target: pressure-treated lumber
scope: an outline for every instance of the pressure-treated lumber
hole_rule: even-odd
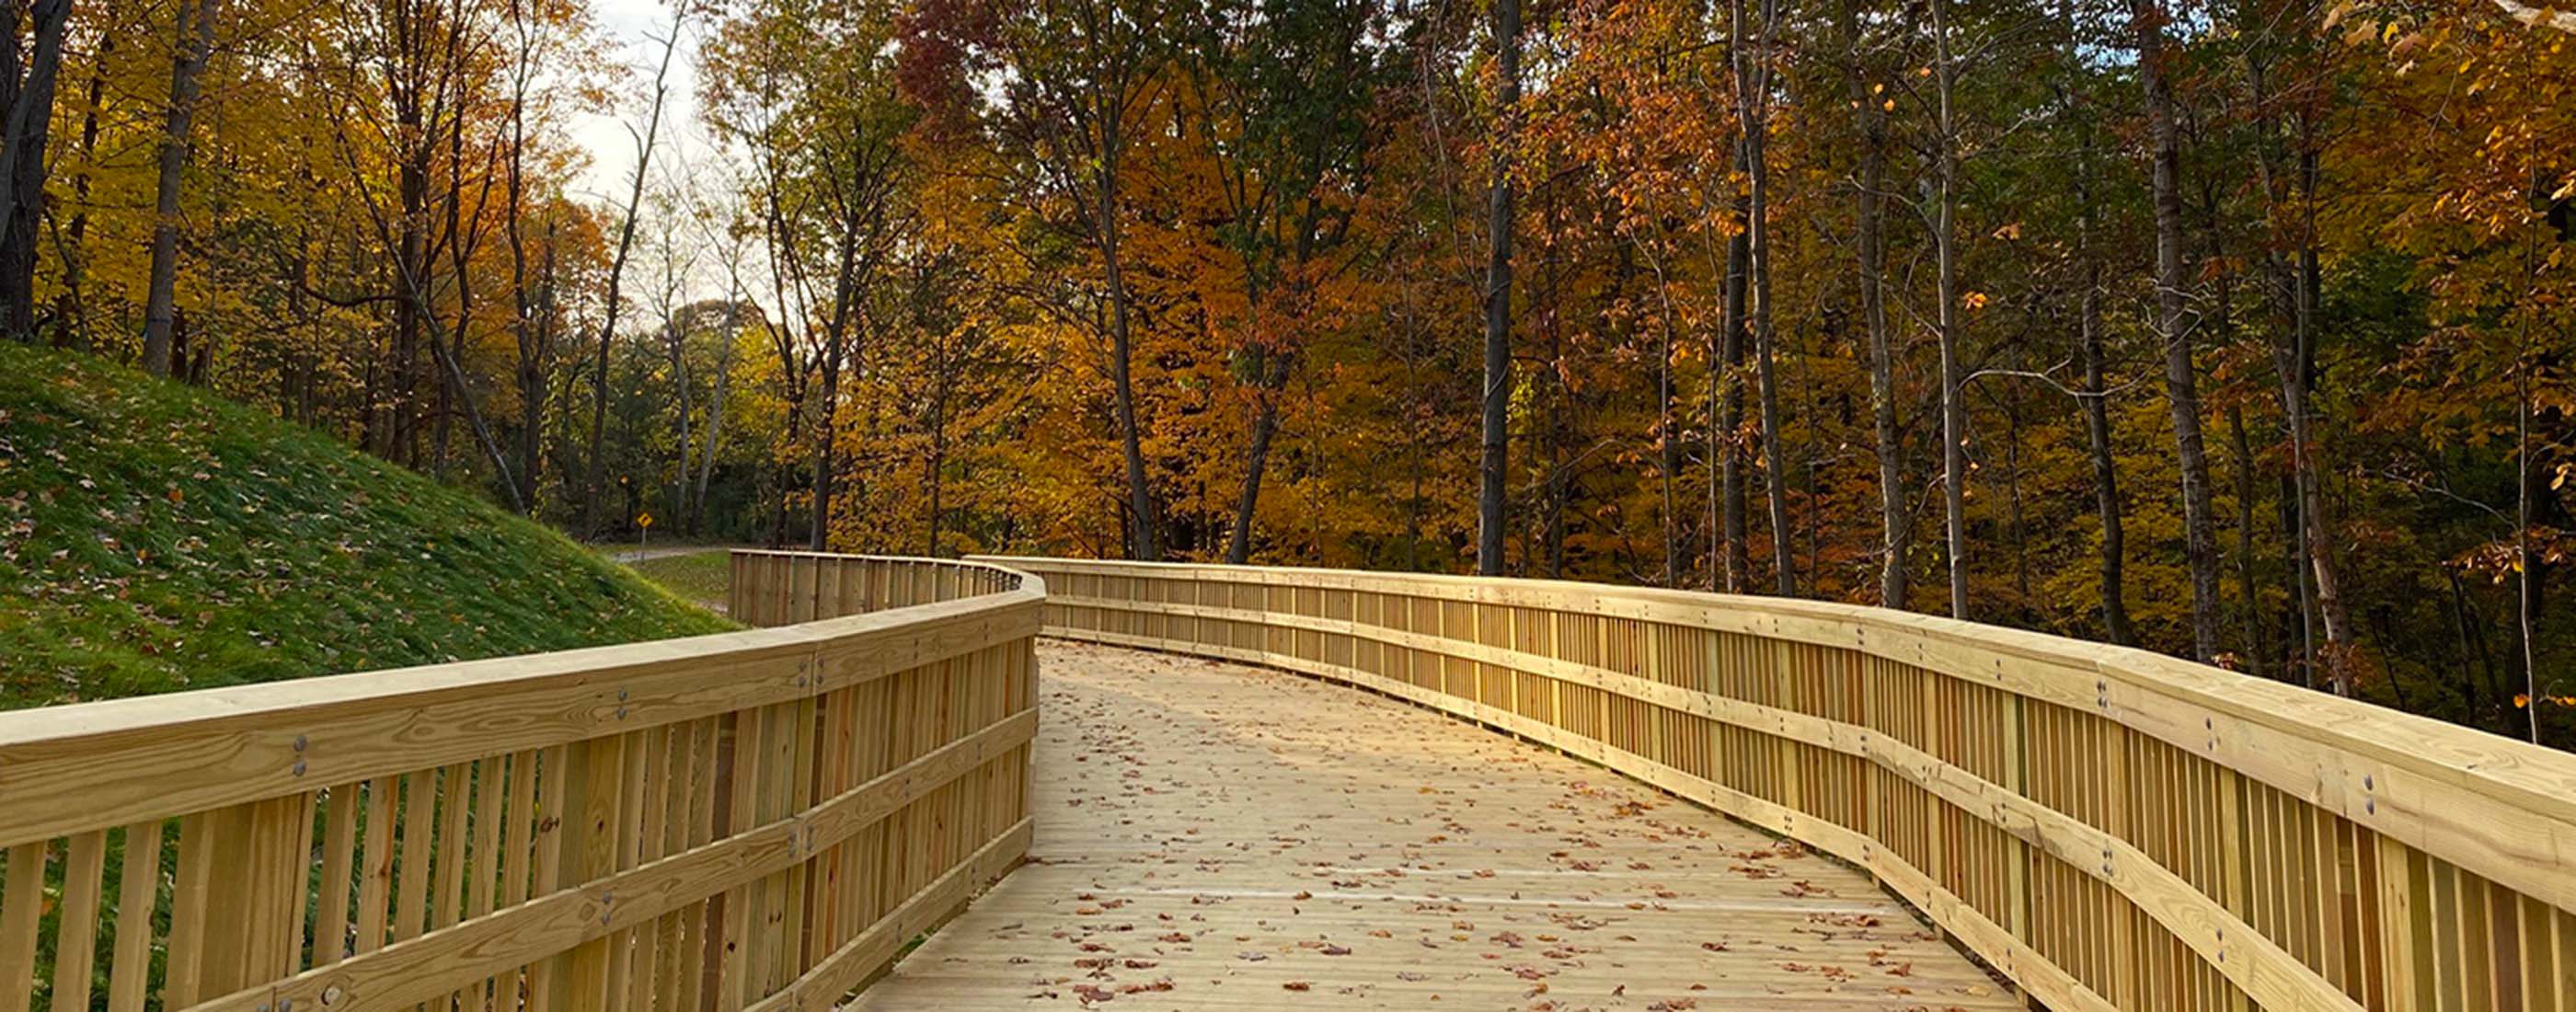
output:
[[[93,977],[105,973],[108,1007],[256,1011],[473,1007],[575,1012],[611,1008],[699,1012],[711,1006],[822,1010],[893,959],[900,944],[1018,864],[1029,843],[1026,756],[1036,726],[1034,648],[1043,583],[979,563],[748,552],[735,555],[734,615],[783,627],[679,640],[0,714],[0,1008],[89,1009]],[[165,930],[156,924],[166,828],[176,835]],[[841,869],[883,869],[855,890]],[[157,945],[169,953],[162,973],[147,958]]]
[[[1099,1007],[1105,1010],[1302,1009],[1758,1009],[1785,1012],[2004,1012],[2020,1000],[1856,870],[1576,761],[1383,699],[1275,671],[1077,643],[1042,646],[1045,705],[1033,763],[1033,859],[860,995],[857,1012]]]
[[[2576,757],[2304,690],[2135,651],[1925,616],[1827,603],[1537,581],[1239,567],[988,558],[1049,580],[1046,630],[1053,635],[1247,661],[1362,686],[1539,742],[1821,848],[1864,867],[2048,1006],[2060,1009],[2576,1009]]]
[[[1404,869],[1427,851],[1359,834],[1308,900],[1261,894],[1276,871],[1230,855],[1177,855],[1282,815],[1327,760],[1276,748],[1227,766],[1222,747],[1180,748],[1178,777],[1266,795],[1155,815],[1031,804],[1038,633],[1256,664],[1360,687],[1553,749],[1849,861],[2048,1008],[2067,1010],[2576,1010],[2576,760],[2561,753],[2141,652],[1896,612],[1821,603],[1535,581],[1039,559],[939,561],[737,552],[732,613],[766,628],[720,636],[0,714],[0,1008],[330,1009],[447,1007],[713,1010],[830,1008],[1036,845],[1068,861],[1004,891],[865,996],[876,1008],[935,983],[945,1005],[1098,1000],[1095,982],[1022,971],[1002,989],[943,969],[947,946],[970,965],[984,915],[1067,916],[1022,894],[1078,873],[1138,897],[1120,906],[1255,939],[1292,917],[1377,930],[1398,911],[1349,907],[1359,868]],[[1333,690],[1229,669],[1218,682],[1127,685],[1112,698],[1235,708],[1231,741],[1324,729],[1384,707],[1352,696],[1327,715],[1287,708]],[[1381,733],[1337,800],[1487,784],[1498,771],[1477,767],[1395,783],[1406,747],[1437,756],[1438,740]],[[1422,953],[1353,955],[1345,1003],[1404,1005],[1431,975]],[[1763,1007],[1864,1007],[1783,967],[1737,972]],[[1107,750],[1050,757],[1047,784],[1139,787],[1137,761]],[[1491,829],[1473,832],[1495,872],[1575,850]],[[1118,1001],[1272,1007],[1276,994],[1163,992],[1148,978]],[[1631,953],[1637,979],[1678,980],[1715,964]],[[2004,997],[1957,977],[1960,1008]],[[1204,979],[1254,981],[1278,967],[1231,967]],[[1096,858],[1159,833],[1140,861]],[[1730,907],[1749,932],[1797,931]],[[1450,999],[1506,997],[1463,978]],[[1365,808],[1405,826],[1391,795]],[[1295,825],[1250,847],[1312,837]],[[1659,846],[1618,855],[1652,867]]]

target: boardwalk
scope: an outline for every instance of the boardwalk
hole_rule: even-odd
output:
[[[1372,695],[1257,668],[1053,642],[1042,648],[1042,718],[1035,763],[1036,838],[1030,862],[938,932],[855,1004],[862,1010],[1063,1008],[1107,1004],[1116,1009],[1311,1008],[1757,1010],[1996,1010],[2020,1007],[2013,997],[1860,874],[1572,759]]]

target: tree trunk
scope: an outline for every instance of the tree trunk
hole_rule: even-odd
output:
[[[830,535],[840,377],[845,364],[862,383],[864,378],[866,322],[860,303],[867,285],[861,247],[866,216],[854,209],[844,207],[839,260],[835,270],[832,311],[825,325],[815,436],[814,467],[811,477],[811,510],[807,546],[814,551],[826,551]],[[860,335],[861,344],[854,350],[849,342],[853,333]]]
[[[668,75],[681,33],[681,14],[676,14],[654,80],[646,128],[637,146],[637,163],[630,181],[630,190],[614,256],[604,292],[603,322],[600,326],[593,375],[594,402],[586,468],[583,522],[584,533],[594,535],[601,532],[598,510],[601,486],[605,475],[603,449],[605,428],[608,361],[620,309],[622,281],[633,243],[640,205],[668,91]]]
[[[44,212],[44,186],[49,131],[70,0],[36,0],[26,11],[33,43],[22,66],[17,45],[21,4],[12,1],[0,15],[0,37],[9,41],[0,57],[0,108],[6,108],[6,124],[0,124],[0,333],[21,341],[34,341],[34,276],[38,253],[38,226]]]
[[[2192,586],[2191,619],[2195,659],[2211,663],[2219,651],[2219,567],[2191,334],[2186,322],[2184,240],[2179,177],[2179,139],[2164,48],[2164,26],[2168,18],[2161,0],[2132,0],[2131,12],[2152,148],[2152,192],[2156,237],[2156,318],[2153,330],[2163,346],[2184,513],[2186,552]]]
[[[2469,668],[2472,658],[2486,693],[2486,712],[2489,718],[2501,713],[2507,717],[2501,725],[2505,733],[2510,733],[2511,696],[2499,674],[2487,640],[2484,623],[2474,616],[2458,567],[2444,566],[2442,570],[2449,586],[2456,635],[2462,668]]]
[[[1226,562],[1235,565],[1248,564],[1257,500],[1278,421],[1276,402],[1266,389],[1258,397],[1246,461],[1246,470],[1234,524],[1226,554]]]
[[[79,158],[81,165],[74,182],[72,219],[66,230],[62,289],[56,300],[53,343],[62,349],[91,343],[81,294],[87,259],[85,247],[93,186],[93,175],[107,67],[114,51],[115,35],[102,35],[97,44],[83,108]]]
[[[2091,248],[2097,213],[2093,176],[2094,136],[2089,115],[2077,123],[2079,142],[2074,182],[2078,211],[2075,253],[2082,281],[2078,302],[2079,354],[2082,360],[2083,382],[2079,398],[2085,421],[2101,537],[2099,551],[2100,605],[2106,634],[2111,643],[2129,645],[2135,640],[2125,603],[2123,510],[2108,407],[2107,356],[2104,345],[2101,309],[2101,264]]]
[[[2174,94],[2164,62],[2164,4],[2159,0],[2130,0],[2130,24],[2138,40],[2138,74],[2146,88],[2146,121],[2155,163],[2151,180],[2156,216],[2156,339],[2164,343],[2164,392],[2174,414],[2174,463],[2182,474],[2182,536],[2192,578],[2192,657],[2206,663],[2218,658],[2218,539],[2210,503],[2210,457],[2200,434],[2200,374],[2192,360],[2192,331],[2184,318],[2184,283],[2188,283],[2182,259],[2182,140],[2174,123]]]
[[[2255,558],[2254,524],[2256,491],[2255,463],[2241,407],[2231,405],[2228,409],[2228,420],[2237,464],[2238,532],[2237,571],[2242,602],[2239,619],[2246,652],[2241,663],[2247,673],[2264,677],[2270,649],[2259,604],[2260,587]]]
[[[1741,52],[1745,0],[1733,0],[1735,31],[1738,41],[1738,89],[1748,181],[1747,236],[1750,255],[1751,321],[1760,403],[1766,491],[1774,557],[1775,591],[1782,596],[1795,596],[1797,572],[1792,530],[1787,501],[1787,478],[1781,459],[1782,427],[1774,365],[1775,358],[1770,266],[1772,257],[1768,226],[1767,128],[1769,73],[1769,41],[1777,20],[1775,4],[1764,1],[1762,25],[1751,53]]]
[[[777,459],[777,478],[778,492],[768,540],[771,549],[784,548],[787,542],[787,526],[790,515],[788,499],[797,484],[793,470],[793,454],[780,452]],[[782,446],[794,447],[803,434],[805,425],[804,389],[801,382],[791,386],[787,392]]]
[[[1743,444],[1738,437],[1742,422],[1742,368],[1748,352],[1747,276],[1750,257],[1748,232],[1740,226],[1728,243],[1721,321],[1719,431],[1724,439],[1720,465],[1720,519],[1723,544],[1724,591],[1742,594],[1749,583],[1748,509]],[[1744,206],[1740,200],[1733,209],[1740,224],[1744,219]],[[1739,138],[1737,163],[1745,164]]]
[[[1861,57],[1860,4],[1847,0],[1843,6],[1844,44],[1850,59],[1848,80],[1861,138],[1855,198],[1856,245],[1861,305],[1867,334],[1874,432],[1879,474],[1881,526],[1880,604],[1898,610],[1907,607],[1911,515],[1903,475],[1902,445],[1895,404],[1894,358],[1886,313],[1884,282],[1885,264],[1883,199],[1887,130],[1880,98],[1872,91]]]
[[[926,557],[938,557],[940,531],[943,515],[944,470],[947,446],[948,404],[955,384],[957,368],[947,351],[946,337],[938,338],[933,398],[930,404],[930,450],[926,464],[928,492]]]
[[[2342,596],[2332,534],[2320,487],[2318,449],[2312,435],[2316,412],[2312,400],[2315,353],[2316,310],[2321,288],[2321,274],[2316,244],[2316,198],[2319,170],[2312,121],[2302,113],[2297,181],[2301,219],[2289,347],[2275,351],[2293,452],[2293,474],[2302,502],[2304,548],[2314,579],[2316,602],[2326,640],[2323,657],[2329,682],[2338,694],[2352,695],[2357,677],[2358,657],[2352,643],[2351,621]]]
[[[387,90],[393,104],[398,218],[390,231],[397,236],[392,267],[399,293],[393,304],[393,344],[388,372],[389,400],[382,455],[407,467],[418,463],[419,404],[421,389],[420,337],[429,303],[425,287],[430,252],[426,232],[433,147],[428,135],[423,59],[404,42],[401,56],[387,63]],[[415,10],[397,4],[398,34],[406,39],[423,28],[413,21]],[[435,383],[438,349],[432,348],[431,380]]]
[[[1747,353],[1749,327],[1747,310],[1750,249],[1747,196],[1739,190],[1732,196],[1727,212],[1734,226],[1729,235],[1723,271],[1719,364],[1713,368],[1712,393],[1716,395],[1714,435],[1722,439],[1717,489],[1713,490],[1712,519],[1721,526],[1724,592],[1744,593],[1749,577],[1743,449],[1739,435],[1742,422],[1741,368]],[[1736,53],[1742,45],[1741,19],[1730,17],[1728,38],[1730,73],[1735,72]],[[1747,144],[1739,123],[1733,146],[1735,172],[1749,173]]]
[[[460,363],[444,351],[438,322],[433,316],[430,320],[432,342],[430,346],[437,365],[443,368],[446,384],[453,389],[456,401],[467,418],[471,431],[493,465],[510,498],[510,504],[514,512],[525,512],[526,506],[520,498],[518,485],[511,476],[506,456],[493,436],[477,404],[473,399]],[[420,287],[414,286],[415,297],[426,298]]]
[[[474,289],[471,261],[484,227],[483,207],[489,194],[489,176],[485,179],[470,217],[464,202],[465,176],[460,167],[467,164],[464,142],[465,116],[460,112],[448,118],[448,182],[445,244],[449,252],[451,279],[455,304],[455,326],[449,330],[447,356],[455,381],[452,395],[442,395],[435,436],[435,474],[444,479],[448,467],[452,410],[448,402],[451,398],[480,420],[480,412],[460,370],[473,321]],[[461,63],[467,58],[454,50],[462,44],[463,24],[457,24],[450,35],[451,61]],[[508,481],[506,460],[496,460],[504,479]],[[514,500],[518,498],[519,490],[513,481],[508,491]],[[478,432],[477,437],[488,442],[488,433]]]
[[[1110,298],[1111,375],[1116,418],[1120,431],[1129,505],[1133,521],[1131,550],[1138,561],[1161,561],[1160,513],[1148,482],[1135,399],[1132,365],[1133,349],[1128,292],[1122,258],[1118,160],[1114,154],[1104,160],[1098,172],[1100,246]],[[1113,138],[1121,128],[1117,117],[1105,117],[1105,132]]]
[[[1956,208],[1957,136],[1952,107],[1955,73],[1947,28],[1947,0],[1933,0],[1930,6],[1936,58],[1938,152],[1933,168],[1935,179],[1934,247],[1937,264],[1937,321],[1940,367],[1946,547],[1952,617],[1969,618],[1969,581],[1965,519],[1966,437],[1965,405],[1957,358],[1963,324],[1960,317],[1957,272]]]
[[[1477,572],[1483,575],[1501,575],[1505,569],[1504,550],[1508,508],[1508,409],[1513,387],[1510,347],[1514,186],[1511,152],[1520,93],[1521,0],[1495,0],[1491,32],[1497,52],[1498,89],[1488,208],[1488,256],[1484,287],[1484,350]]]
[[[694,410],[686,361],[687,334],[684,321],[666,317],[665,321],[676,401],[676,438],[677,462],[674,479],[674,527],[685,532],[689,528],[691,482],[688,473],[693,454],[692,414]]]
[[[1681,454],[1674,393],[1672,319],[1668,310],[1661,318],[1661,332],[1658,350],[1657,387],[1658,410],[1656,432],[1659,460],[1658,474],[1662,507],[1661,514],[1663,561],[1663,587],[1681,587],[1684,580],[1684,565],[1676,493]]]
[[[722,336],[710,398],[708,426],[704,437],[694,496],[694,509],[688,521],[687,531],[693,535],[702,533],[706,518],[706,502],[712,474],[722,437],[736,340],[740,332],[741,286],[737,282],[731,290],[725,320],[726,329]]]
[[[2536,626],[2538,610],[2538,574],[2541,563],[2533,557],[2531,538],[2537,477],[2531,461],[2532,442],[2531,421],[2537,410],[2531,399],[2531,360],[2526,323],[2525,348],[2519,349],[2516,382],[2516,443],[2515,466],[2517,480],[2515,550],[2517,629],[2524,680],[2523,707],[2526,714],[2529,740],[2538,745],[2541,741],[2540,713],[2547,703],[2542,697],[2536,661]]]
[[[2238,661],[2243,671],[2261,678],[2265,674],[2268,639],[2259,606],[2260,587],[2255,557],[2254,527],[2257,468],[2241,405],[2232,403],[2225,408],[2236,465],[2237,533],[2236,572],[2241,600],[2237,617],[2243,649]],[[2227,264],[2220,196],[2209,179],[2201,182],[2206,246],[2203,263]],[[2222,269],[2212,277],[2211,330],[2222,344],[2233,340],[2235,335],[2233,312],[2233,273]]]
[[[808,536],[808,549],[819,552],[827,550],[830,527],[837,412],[841,363],[839,353],[827,353],[821,373],[821,386],[817,392],[818,414],[816,419],[814,460],[811,478],[811,507]],[[840,338],[836,336],[832,340],[836,345]]]
[[[179,42],[174,51],[164,134],[159,144],[155,223],[152,235],[142,350],[142,366],[153,375],[169,374],[182,175],[190,144],[191,124],[204,70],[212,47],[218,0],[200,0],[192,21],[187,3],[176,4]]]
[[[540,483],[542,420],[547,380],[547,345],[538,340],[541,324],[534,316],[540,304],[530,285],[525,229],[526,189],[523,175],[525,150],[524,112],[533,59],[523,25],[521,47],[514,72],[509,117],[510,145],[505,164],[506,178],[504,218],[505,237],[511,249],[512,333],[517,354],[516,376],[521,402],[519,471],[524,503],[533,514]],[[553,276],[553,226],[550,217],[547,229],[544,280],[550,287]],[[525,15],[514,3],[514,19]]]

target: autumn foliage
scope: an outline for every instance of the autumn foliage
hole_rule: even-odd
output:
[[[24,337],[123,359],[145,356],[156,228],[176,238],[170,371],[592,535],[648,508],[714,537],[947,555],[978,550],[1464,572],[1476,566],[1481,409],[1490,393],[1508,405],[1503,567],[1516,575],[1781,592],[1979,619],[2197,656],[2241,669],[2518,734],[2566,742],[2576,610],[2560,594],[2575,518],[2576,36],[2487,0],[736,0],[664,10],[655,36],[626,49],[575,0],[264,4],[256,0],[73,3],[52,102]],[[580,190],[582,116],[625,117],[644,139],[663,43],[691,70],[686,121],[666,125],[642,153],[631,195]],[[1508,382],[1488,391],[1479,337],[1486,325],[1493,186],[1508,182]],[[177,215],[155,211],[174,107],[191,111],[176,185]],[[1518,14],[1516,79],[1506,83],[1493,32],[1501,2]],[[190,91],[177,88],[209,11],[211,40]]]

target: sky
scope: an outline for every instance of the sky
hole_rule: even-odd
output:
[[[671,24],[672,9],[664,0],[592,0],[592,10],[600,32],[620,47],[617,61],[627,68],[628,78],[612,90],[619,107],[610,113],[580,115],[570,127],[574,141],[591,154],[591,164],[574,185],[576,198],[623,207],[636,160],[635,135],[642,130],[650,99],[649,86]],[[688,30],[672,63],[664,115],[662,148],[656,157],[706,158],[712,146],[698,114],[696,72],[697,34]]]
[[[591,163],[572,181],[571,196],[607,210],[611,222],[623,215],[637,159],[636,140],[644,128],[651,100],[650,86],[672,24],[669,0],[589,0],[598,32],[617,47],[616,61],[625,68],[625,78],[609,83],[615,109],[576,116],[568,127],[572,141],[589,153]],[[725,200],[722,171],[704,171],[720,158],[718,147],[698,111],[697,58],[702,37],[695,29],[707,23],[702,19],[685,30],[670,69],[662,124],[653,155],[649,185],[661,186],[690,175],[700,180],[699,200]],[[688,265],[681,269],[683,293],[688,299],[722,297],[729,290],[727,269],[713,250],[697,245],[676,252]],[[645,261],[636,268],[649,276],[656,253],[647,240],[654,222],[648,206],[636,254]]]

